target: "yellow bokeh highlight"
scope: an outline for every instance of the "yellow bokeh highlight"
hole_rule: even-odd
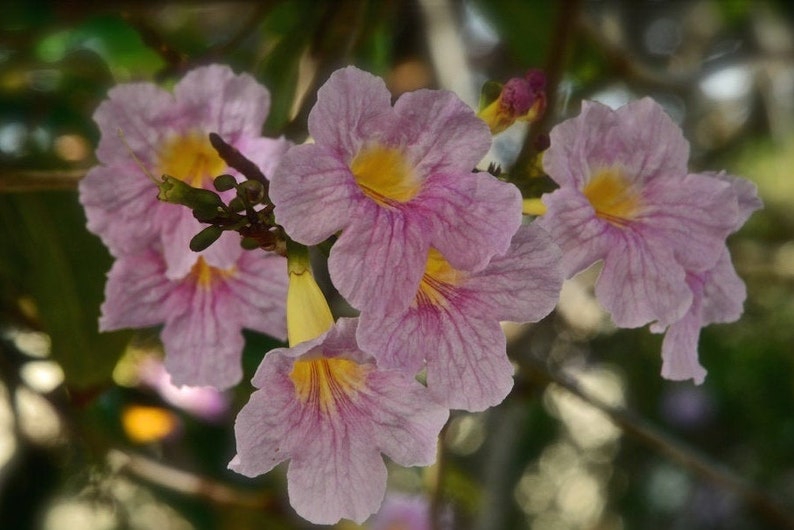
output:
[[[324,414],[332,414],[336,413],[341,402],[348,400],[356,393],[365,388],[366,380],[370,367],[347,359],[339,358],[320,358],[316,359],[296,361],[289,376],[295,386],[296,394],[302,403],[316,408]]]
[[[466,277],[465,273],[454,269],[438,250],[430,247],[428,254],[425,271],[420,282],[415,301],[418,306],[437,305],[445,305],[454,294],[456,286],[460,284]]]
[[[421,182],[413,172],[404,155],[400,150],[379,145],[375,145],[361,151],[352,161],[350,167],[357,183],[366,195],[382,206],[408,202],[418,194],[421,187]]]
[[[172,176],[181,180],[194,187],[202,188],[213,178],[225,172],[226,165],[209,142],[208,135],[196,131],[185,135],[175,136],[166,141],[159,152],[159,167],[160,173]]]
[[[599,170],[591,178],[582,192],[592,205],[597,216],[619,227],[624,227],[636,218],[642,206],[641,197],[638,191],[618,167],[611,167]]]
[[[127,407],[122,411],[121,420],[124,431],[129,439],[137,443],[149,443],[161,440],[171,434],[177,428],[178,420],[174,414],[166,409],[153,406],[132,405]]]

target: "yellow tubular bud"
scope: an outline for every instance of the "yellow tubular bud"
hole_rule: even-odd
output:
[[[522,208],[523,214],[527,215],[540,216],[546,214],[546,207],[540,198],[529,198],[523,200]]]
[[[292,347],[300,343],[317,338],[332,327],[334,320],[327,302],[312,274],[308,253],[308,249],[304,246],[288,241],[288,265],[289,281],[287,297],[287,326],[289,347]]]

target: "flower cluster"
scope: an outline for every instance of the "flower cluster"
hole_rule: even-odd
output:
[[[217,65],[194,69],[176,84],[172,94],[150,83],[130,83],[113,88],[93,116],[102,133],[96,153],[99,162],[79,184],[80,198],[88,220],[88,228],[100,237],[116,260],[108,276],[100,324],[102,330],[163,325],[161,336],[166,354],[166,366],[175,384],[227,388],[239,382],[242,376],[241,357],[244,341],[240,328],[250,328],[282,339],[286,336],[284,307],[287,283],[285,258],[272,254],[243,252],[234,234],[226,233],[208,250],[196,254],[188,248],[191,238],[202,226],[184,206],[158,201],[158,185],[146,177],[149,170],[202,189],[210,189],[213,177],[220,174],[240,175],[223,161],[209,143],[207,134],[216,131],[267,172],[271,172],[290,145],[286,140],[261,138],[261,129],[269,109],[269,92],[248,75],[235,75],[228,67]]]
[[[240,379],[241,326],[289,339],[288,347],[268,351],[253,378],[254,391],[235,422],[236,452],[228,467],[247,476],[260,476],[286,460],[290,501],[301,517],[329,525],[344,517],[361,523],[380,507],[386,488],[385,456],[403,466],[428,465],[434,462],[437,438],[452,408],[478,412],[501,402],[513,387],[513,370],[500,321],[536,322],[554,310],[563,281],[600,260],[604,263],[595,293],[618,327],[650,326],[664,333],[662,374],[669,378],[702,380],[705,372],[697,360],[697,338],[702,325],[737,319],[746,293],[731,264],[725,241],[760,205],[751,183],[728,175],[688,172],[688,143],[659,105],[646,98],[614,111],[598,103],[585,103],[581,114],[553,128],[543,166],[560,188],[543,196],[546,211],[537,220],[522,216],[522,195],[514,185],[476,168],[490,148],[491,137],[518,120],[533,120],[545,109],[544,78],[538,71],[507,82],[478,115],[450,91],[420,90],[402,95],[394,104],[383,80],[352,66],[336,71],[319,91],[307,125],[314,142],[296,146],[258,136],[268,107],[268,92],[246,75],[237,76],[223,66],[210,66],[188,73],[169,94],[147,83],[116,87],[94,116],[103,133],[97,153],[100,163],[80,185],[90,229],[101,237],[117,260],[109,275],[100,324],[102,330],[162,324],[167,367],[176,384],[230,386]],[[228,230],[211,224],[232,214],[229,190],[242,178],[208,142],[207,134],[216,133],[271,178],[253,185],[271,239],[279,237],[288,257],[243,250]],[[331,244],[328,265],[332,285],[360,315],[335,320],[312,271],[307,247]],[[186,209],[166,201],[187,204],[178,183],[188,195],[198,189],[220,191],[192,213],[210,225],[212,246],[193,254],[187,244],[201,227]],[[138,163],[166,175],[163,186],[146,178]],[[124,131],[127,148],[115,132]],[[250,203],[238,207],[254,214]]]

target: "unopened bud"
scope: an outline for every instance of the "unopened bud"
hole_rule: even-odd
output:
[[[265,197],[265,190],[263,184],[254,180],[248,180],[239,185],[238,193],[242,193],[249,204],[257,204],[263,201]]]
[[[227,191],[232,189],[237,186],[237,181],[232,175],[228,174],[224,174],[215,178],[213,182],[214,187],[218,191]]]
[[[512,78],[503,85],[490,81],[483,86],[478,116],[488,124],[492,134],[496,134],[506,129],[516,121],[535,121],[541,116],[546,107],[545,89],[546,79],[543,71],[532,69],[522,78]],[[500,89],[498,96],[494,97],[495,88],[497,85]]]
[[[192,238],[189,244],[190,249],[195,252],[199,252],[204,250],[207,248],[219,238],[223,232],[223,229],[215,225],[211,225],[202,230]]]
[[[157,196],[159,200],[171,203],[184,205],[193,209],[202,208],[219,207],[223,204],[220,198],[215,192],[201,188],[195,188],[191,186],[179,179],[168,175],[163,175],[162,180],[158,185],[159,191]]]

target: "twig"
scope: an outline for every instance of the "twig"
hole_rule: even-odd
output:
[[[724,465],[715,461],[699,451],[672,437],[626,409],[614,407],[583,389],[579,383],[569,376],[550,370],[545,363],[527,354],[510,355],[519,365],[522,373],[533,381],[544,385],[555,384],[563,388],[605,414],[620,428],[627,434],[692,471],[713,484],[737,494],[746,504],[754,509],[763,519],[779,528],[794,529],[794,515],[767,493],[739,476]]]
[[[112,449],[107,453],[107,458],[111,466],[119,471],[128,473],[147,482],[181,493],[206,499],[218,504],[237,506],[256,509],[262,509],[273,505],[274,501],[270,495],[265,492],[251,492],[238,489],[211,479],[171,467],[143,456],[130,454],[117,449]]]
[[[11,192],[28,192],[50,190],[65,190],[74,189],[79,181],[85,174],[86,170],[82,169],[72,170],[59,169],[61,170],[29,170],[7,171],[0,174],[0,193]]]

